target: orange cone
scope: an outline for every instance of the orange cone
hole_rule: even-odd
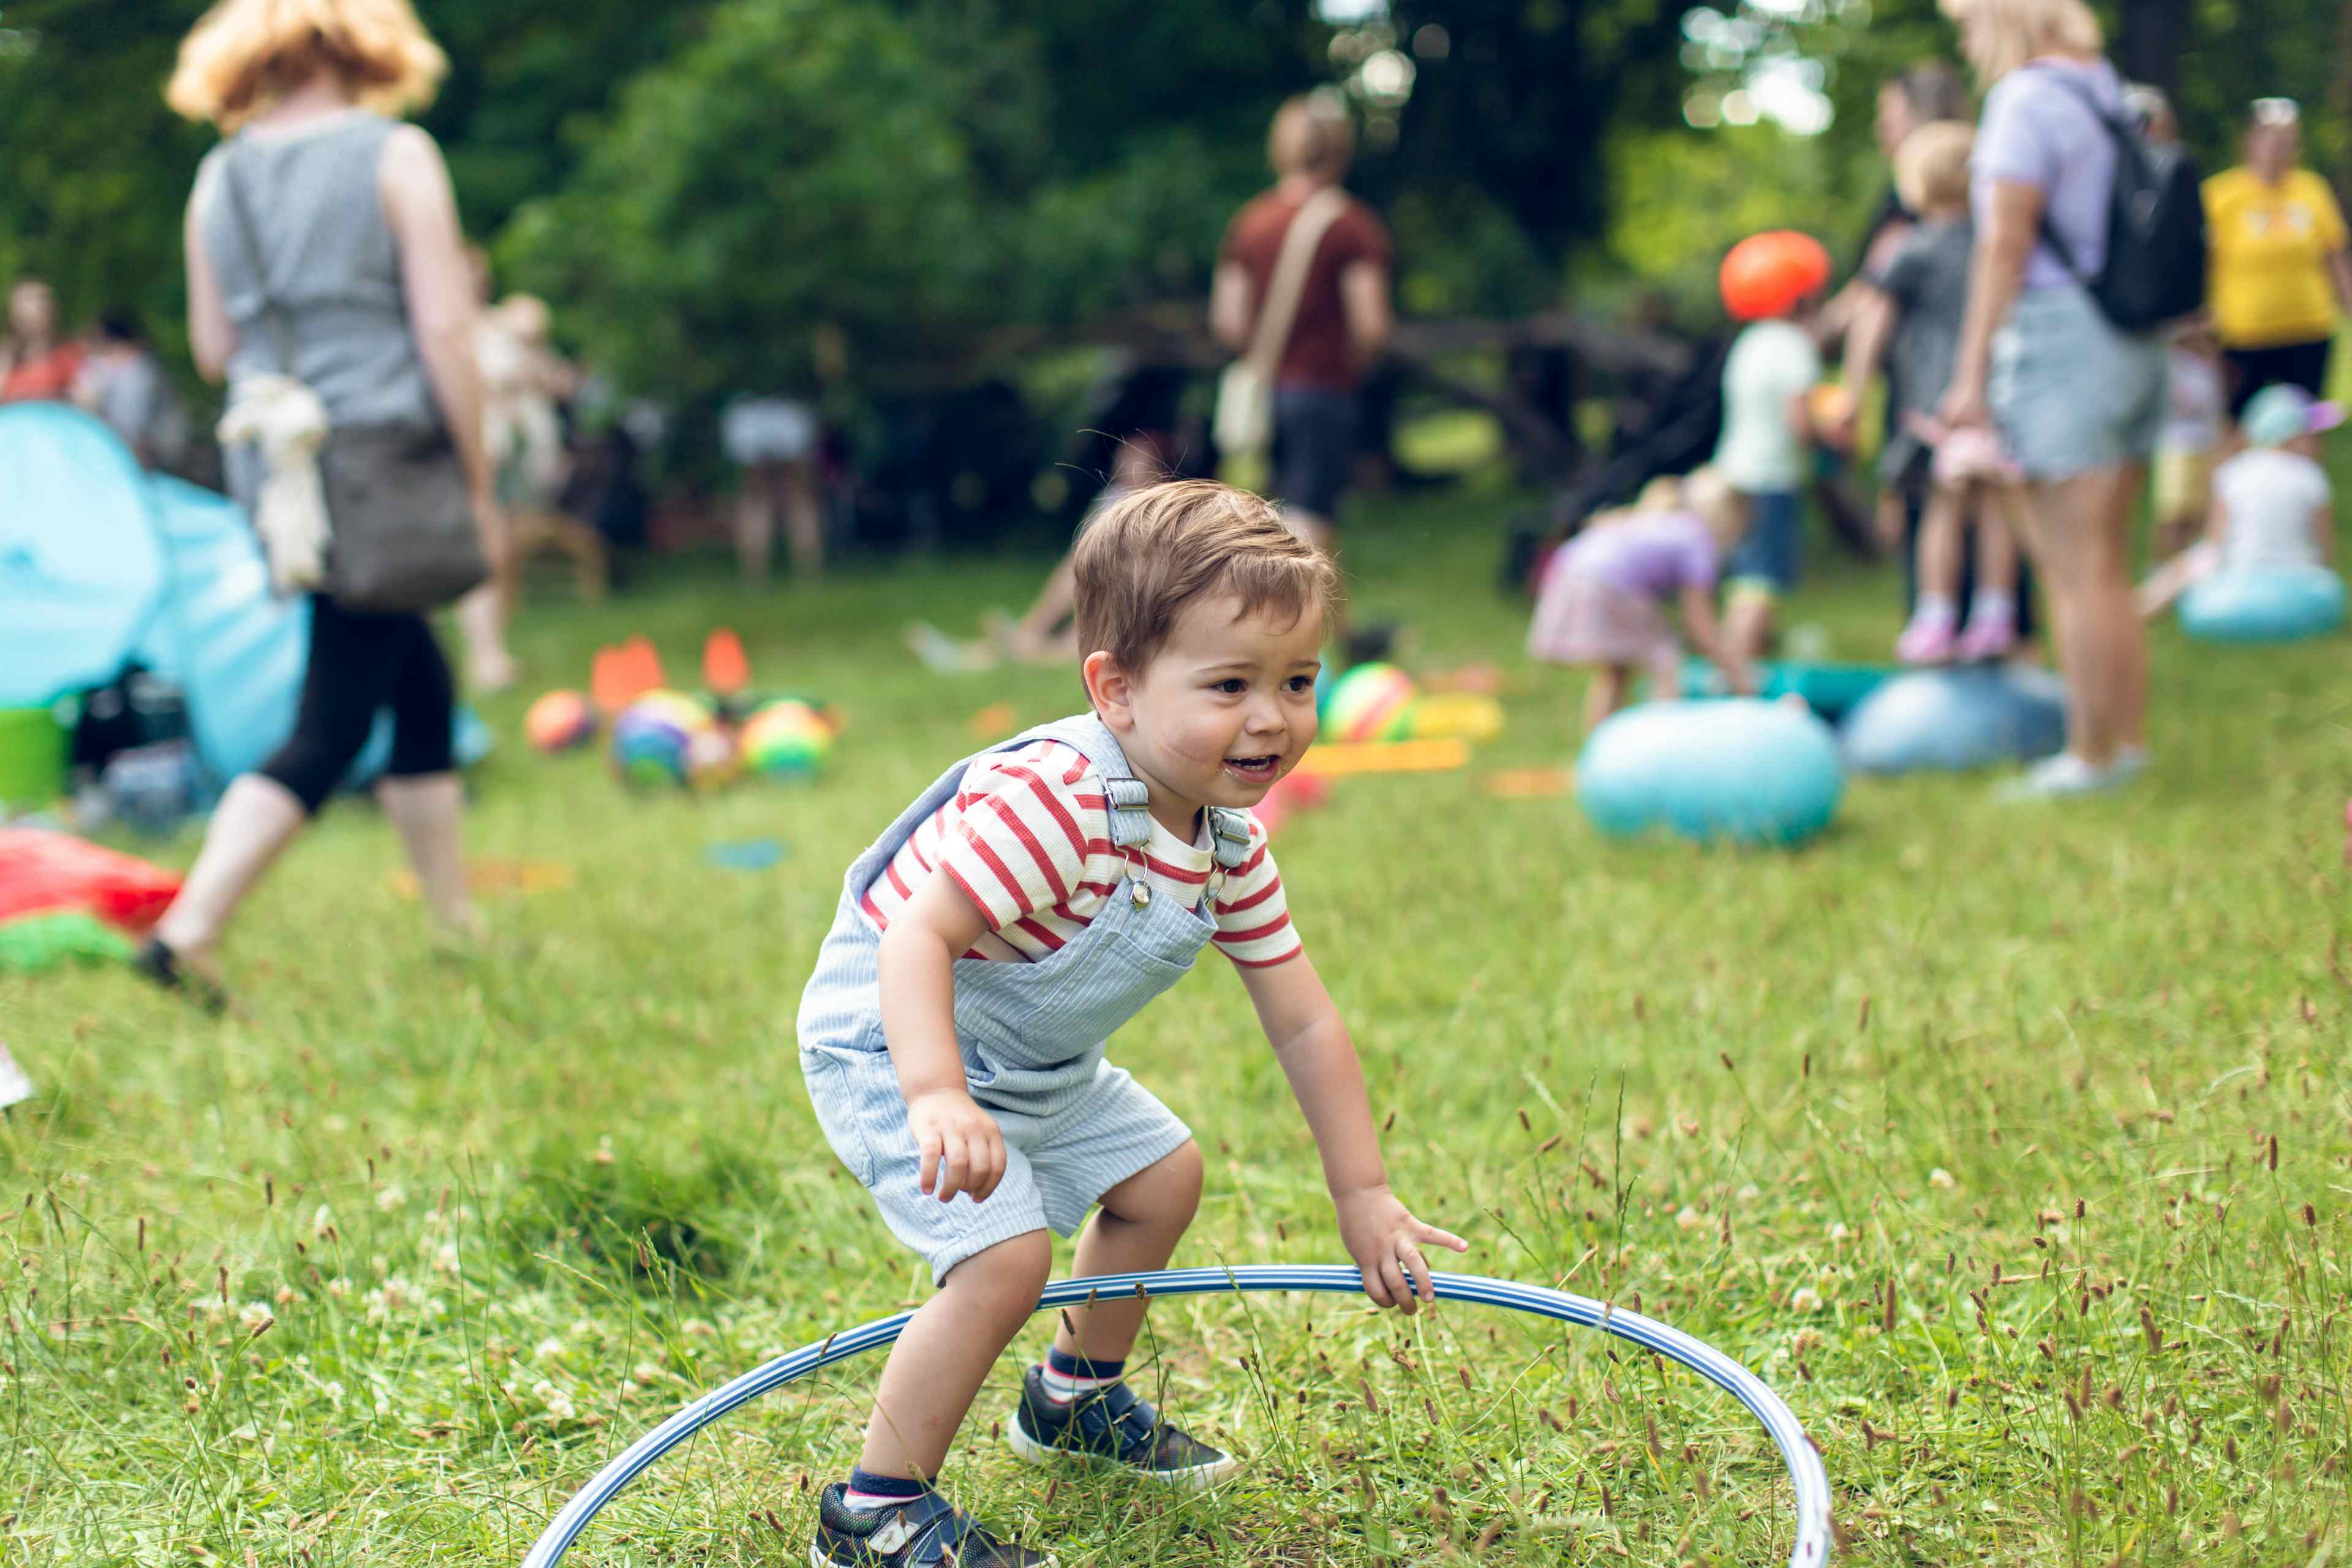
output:
[[[704,683],[711,692],[721,698],[736,697],[749,687],[751,677],[747,657],[740,638],[730,628],[721,627],[712,631],[707,638],[703,653]]]

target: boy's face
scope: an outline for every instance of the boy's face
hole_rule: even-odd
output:
[[[1166,643],[1136,677],[1105,668],[1097,689],[1097,705],[1152,793],[1155,816],[1178,831],[1201,806],[1255,806],[1315,740],[1318,723],[1315,689],[1323,627],[1319,607],[1297,616],[1268,606],[1242,617],[1237,597],[1196,600],[1180,614]]]

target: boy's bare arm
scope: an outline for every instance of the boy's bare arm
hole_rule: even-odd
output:
[[[994,1191],[1004,1173],[1005,1158],[1001,1129],[971,1095],[954,1024],[952,965],[988,929],[983,915],[950,877],[937,872],[919,885],[880,938],[877,956],[880,1012],[887,1047],[908,1108],[909,1127],[920,1153],[919,1188],[945,1203],[961,1190],[982,1202]]]
[[[1417,1220],[1390,1191],[1359,1060],[1344,1023],[1306,953],[1276,965],[1240,970],[1268,1040],[1272,1044],[1318,1145],[1344,1241],[1363,1276],[1367,1293],[1377,1304],[1417,1310],[1411,1274],[1423,1301],[1434,1300],[1429,1270],[1419,1249],[1424,1242],[1466,1252],[1466,1241]]]

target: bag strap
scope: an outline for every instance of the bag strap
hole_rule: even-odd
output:
[[[1327,186],[1307,199],[1288,225],[1269,280],[1268,290],[1244,360],[1268,385],[1272,383],[1278,360],[1292,333],[1311,265],[1322,237],[1345,209],[1348,196],[1336,186]]]
[[[222,182],[226,197],[247,253],[248,263],[253,271],[256,291],[260,295],[264,322],[270,336],[278,372],[290,375],[292,363],[284,321],[270,292],[258,228],[239,175],[241,137],[227,143],[221,165]]]
[[[2088,86],[2063,69],[2046,68],[2042,76],[2067,92],[2084,107],[2108,133],[2118,162],[2110,180],[2120,177],[2122,159],[2132,150],[2133,133],[2121,119],[2109,113]],[[2069,275],[2087,288],[2095,281],[2079,268],[2070,247],[2051,220],[2049,204],[2046,196],[2038,237],[2048,247]]]

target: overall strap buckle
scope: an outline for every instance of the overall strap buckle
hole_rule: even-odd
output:
[[[1213,858],[1218,867],[1227,872],[1234,871],[1250,857],[1252,841],[1251,823],[1246,812],[1213,806],[1207,809]]]
[[[1108,803],[1112,842],[1122,850],[1139,847],[1150,842],[1153,828],[1149,811],[1149,788],[1142,781],[1129,777],[1105,777],[1103,781]]]

